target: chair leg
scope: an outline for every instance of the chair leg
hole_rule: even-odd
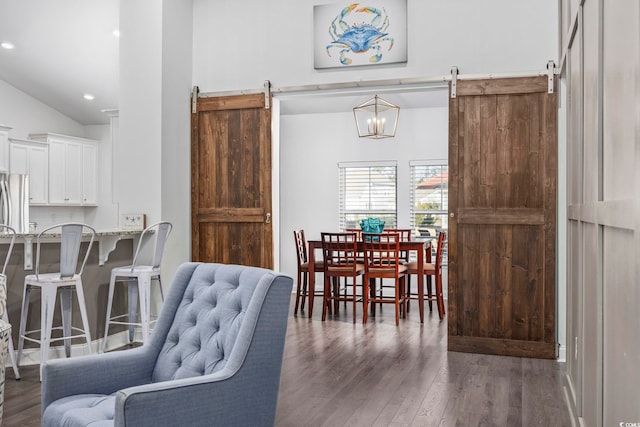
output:
[[[138,290],[140,301],[140,318],[142,326],[142,341],[147,343],[150,333],[150,287],[151,277],[148,275],[144,274],[139,276],[138,281]]]
[[[444,318],[445,314],[445,309],[443,297],[442,282],[442,277],[439,273],[436,277],[436,291],[437,305],[440,319],[442,320]]]
[[[72,334],[72,289],[64,287],[66,288],[60,288],[59,297],[60,297],[61,317],[64,342],[65,354],[67,358],[71,357],[71,339],[69,338]]]
[[[323,304],[322,321],[326,320],[327,311],[330,304],[330,298],[329,300],[331,288],[330,285],[330,278],[325,275],[324,282]]]
[[[76,296],[77,296],[84,333],[86,339],[88,351],[88,354],[92,354],[91,340],[88,317],[84,295],[83,290],[82,283],[79,279],[76,285]]]
[[[112,273],[110,280],[108,295],[107,308],[106,312],[105,329],[104,336],[101,347],[101,352],[104,353],[106,349],[107,342],[109,329],[111,318],[111,312],[112,308],[115,289],[116,275]]]
[[[312,318],[312,314],[314,306],[315,286],[315,279],[314,281],[314,288],[309,287],[308,294],[308,318]],[[309,274],[311,273],[307,273],[306,272],[307,280],[309,280]]]
[[[367,323],[368,318],[369,302],[370,297],[369,296],[370,288],[369,284],[369,280],[366,280],[366,278],[363,278],[363,318],[362,322],[363,324]]]
[[[299,301],[301,296],[301,292],[302,272],[298,270],[298,277],[296,289],[296,296],[294,310],[294,315],[297,315],[299,305]]]
[[[400,310],[400,293],[399,284],[397,280],[396,281],[396,285],[395,283],[396,289],[394,293],[395,295],[395,320],[396,326],[399,326]]]
[[[14,373],[16,379],[20,379],[20,375],[16,359],[16,354],[15,352],[12,337],[9,338],[8,347],[9,357]],[[8,317],[6,309],[2,317],[6,323],[10,323]]]
[[[432,278],[429,274],[426,278],[427,289],[428,303],[429,307],[429,311],[432,312],[432,303],[433,299],[432,288]]]
[[[301,305],[300,304],[301,311],[304,311],[305,305],[305,301],[307,297],[308,287],[308,282],[307,277],[308,279],[308,273],[307,273],[303,275],[303,277],[302,296]]]
[[[159,274],[156,278],[158,282],[159,290],[160,291],[161,301],[164,302],[164,294],[161,280],[161,276]]]
[[[138,317],[138,300],[139,296],[138,287],[138,283],[137,279],[133,278],[127,280],[128,296],[128,318],[129,344],[133,343],[135,336],[135,325],[132,323],[135,323]]]
[[[352,286],[353,290],[352,299],[353,319],[353,323],[356,323],[356,316],[357,300],[356,293],[357,295],[356,288],[357,287],[356,282],[357,282],[356,277],[352,277]]]
[[[16,362],[19,366],[22,355],[24,341],[24,337],[26,330],[28,312],[29,308],[29,304],[31,289],[30,285],[25,285],[23,292],[23,300],[21,312],[21,317],[19,329],[18,346],[18,350]]]
[[[44,286],[40,288],[41,292],[41,319],[40,342],[41,355],[40,356],[40,380],[42,380],[42,366],[48,359],[52,329],[57,289],[52,286]]]

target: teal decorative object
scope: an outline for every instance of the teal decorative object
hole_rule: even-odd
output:
[[[384,229],[385,221],[378,218],[368,218],[360,221],[360,227],[363,233],[382,233],[383,229]]]

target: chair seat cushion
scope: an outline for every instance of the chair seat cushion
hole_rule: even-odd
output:
[[[406,264],[406,266],[410,274],[416,274],[418,269],[418,263],[416,262],[410,262]],[[423,267],[425,275],[426,274],[433,274],[435,271],[435,265],[430,263],[424,263],[424,267]]]
[[[55,401],[48,406],[43,415],[42,422],[43,427],[53,425],[57,426],[62,425],[66,427],[77,427],[90,425],[92,427],[110,427],[114,426],[115,395],[87,394],[70,396]]]

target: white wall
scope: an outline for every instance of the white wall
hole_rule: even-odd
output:
[[[111,182],[109,182],[111,170],[111,131],[108,125],[83,126],[61,113],[5,82],[0,79],[0,123],[12,127],[8,134],[12,138],[26,139],[30,133],[45,133],[49,132],[92,139],[99,141],[98,147],[101,161],[99,175],[98,201],[100,208],[92,207],[54,207],[34,206],[30,207],[30,221],[38,223],[38,229],[61,222],[74,221],[86,222],[101,230],[115,228],[117,224],[117,217],[110,205],[111,193]]]
[[[277,87],[318,83],[394,78],[448,75],[452,65],[457,65],[462,73],[496,73],[545,69],[548,60],[557,58],[557,0],[522,1],[504,0],[483,1],[471,0],[444,1],[408,0],[408,60],[407,64],[317,71],[313,69],[313,4],[336,2],[332,0],[280,0],[276,2],[259,0],[194,0],[194,53],[193,82],[203,91],[233,90],[262,87],[263,80],[268,79]]]
[[[172,235],[167,245],[163,265],[163,277],[172,277],[174,271],[182,263],[190,260],[191,248],[191,199],[190,184],[191,180],[190,133],[190,103],[192,51],[189,47],[192,41],[192,15],[191,2],[180,0],[165,0],[163,14],[163,45],[162,104],[162,131],[161,218],[172,222],[173,226]]]
[[[448,159],[448,108],[427,108],[422,109],[402,109],[397,132],[395,138],[376,140],[358,138],[352,113],[312,114],[282,116],[280,126],[281,139],[280,154],[280,223],[281,233],[280,261],[281,271],[295,277],[297,269],[295,247],[293,243],[292,229],[304,229],[307,239],[319,239],[322,231],[337,230],[339,226],[338,209],[338,162],[389,160],[397,161],[398,227],[410,227],[409,204],[411,186],[409,160]]]
[[[154,0],[120,1],[120,82],[119,105],[119,137],[114,143],[113,150],[114,178],[114,200],[120,204],[120,213],[146,213],[148,222],[160,221],[162,132],[161,123],[162,101],[161,90],[162,62],[162,3]]]
[[[37,133],[50,132],[80,137],[85,137],[83,126],[57,111],[5,82],[0,79],[0,124],[12,127],[9,133],[9,137],[26,139],[29,133]]]

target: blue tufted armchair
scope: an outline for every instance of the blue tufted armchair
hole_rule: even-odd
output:
[[[150,340],[143,346],[129,350],[75,358],[49,360],[43,367],[42,398],[42,426],[88,426],[96,427],[117,426],[270,426],[274,423],[292,279],[265,269],[234,265],[187,263],[178,269]]]

